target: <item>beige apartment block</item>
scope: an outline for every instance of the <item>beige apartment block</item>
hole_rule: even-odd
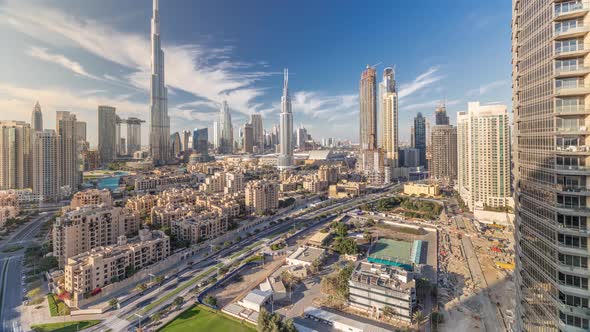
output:
[[[254,181],[250,181],[246,186],[245,193],[246,208],[251,212],[257,214],[262,214],[273,211],[278,210],[279,192],[279,185],[275,182],[264,180],[258,180]]]
[[[106,207],[113,207],[113,202],[111,192],[107,189],[100,190],[96,189],[91,189],[83,191],[77,192],[73,197],[70,204],[70,207],[73,208],[81,207],[89,205],[103,205]]]
[[[53,229],[53,255],[58,258],[60,266],[64,265],[68,258],[90,250],[96,247],[111,245],[116,243],[119,236],[124,235],[132,235],[138,232],[140,225],[140,220],[139,215],[126,208],[110,208],[102,206],[87,206],[67,211],[61,216],[56,219]]]
[[[216,213],[202,212],[200,214],[186,217],[181,219],[173,220],[171,223],[171,232],[178,240],[190,242],[191,244],[195,244],[203,240],[213,238],[222,235],[227,231],[228,225],[228,219],[219,215]]]
[[[115,245],[101,246],[68,258],[64,268],[64,289],[76,298],[80,298],[97,288],[101,288],[129,277],[132,270],[136,271],[163,260],[171,254],[169,237],[160,231],[141,230],[138,236],[130,239],[120,235]]]
[[[329,185],[335,184],[338,182],[339,176],[339,167],[332,166],[326,165],[322,165],[319,169],[317,174],[318,174],[320,180],[328,182]]]
[[[353,182],[342,180],[337,184],[329,186],[328,194],[330,198],[339,198],[358,197],[366,192],[366,184],[361,182]]]
[[[426,184],[422,183],[405,183],[404,186],[403,193],[407,195],[423,196],[430,197],[435,197],[440,195],[439,185],[435,183]]]

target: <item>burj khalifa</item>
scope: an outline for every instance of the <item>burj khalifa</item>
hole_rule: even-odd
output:
[[[170,124],[167,105],[167,89],[165,85],[164,64],[164,52],[162,51],[160,37],[160,25],[158,0],[153,0],[153,14],[151,22],[151,41],[152,45],[151,64],[151,84],[150,117],[150,131],[149,135],[150,145],[150,153],[154,164],[159,165],[165,164],[171,159],[170,150]]]

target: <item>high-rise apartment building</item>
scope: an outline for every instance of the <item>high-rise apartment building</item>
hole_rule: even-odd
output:
[[[457,128],[450,125],[435,125],[431,132],[431,160],[429,166],[429,174],[431,178],[442,180],[453,181],[457,179]]]
[[[60,186],[69,186],[71,190],[75,192],[82,183],[82,162],[81,149],[79,149],[79,137],[77,132],[78,124],[77,119],[75,115],[66,111],[58,111],[56,114],[56,130],[60,143],[60,152],[59,156],[60,160]]]
[[[166,164],[172,156],[170,150],[170,127],[167,103],[167,88],[165,84],[164,53],[161,47],[160,32],[160,22],[158,0],[154,0],[153,5],[153,14],[151,22],[151,79],[150,118],[150,130],[149,134],[150,142],[150,154],[153,162],[157,165]]]
[[[395,73],[393,68],[386,68],[383,73],[383,79],[380,84],[381,120],[381,128],[382,130],[380,134],[381,140],[381,146],[385,152],[388,166],[394,168],[398,166],[399,133],[398,128],[398,97],[395,78]]]
[[[293,118],[291,100],[288,88],[288,69],[284,69],[284,79],[283,94],[281,98],[280,130],[280,135],[278,163],[277,165],[279,169],[286,169],[294,166],[293,147]]]
[[[43,117],[41,107],[38,101],[36,103],[33,110],[31,118],[31,128],[34,132],[43,131]]]
[[[363,150],[368,150],[377,149],[377,103],[376,96],[377,92],[376,83],[376,70],[368,65],[362,73],[360,83],[360,148]]]
[[[54,130],[46,130],[40,132],[36,132],[33,141],[33,192],[40,196],[41,200],[46,201],[55,201],[59,199],[61,194],[60,191],[61,186],[60,183],[60,139]]]
[[[195,129],[193,133],[193,151],[198,153],[203,157],[208,156],[208,148],[209,144],[208,139],[208,128],[201,128],[199,129]]]
[[[300,126],[296,131],[296,135],[295,139],[296,141],[296,145],[299,150],[304,150],[305,148],[306,143],[308,139],[308,136],[307,129],[301,125]]]
[[[116,157],[116,145],[120,143],[117,142],[116,135],[117,120],[116,110],[114,107],[106,106],[98,106],[98,147],[101,163],[105,164],[113,161]]]
[[[214,121],[213,124],[213,135],[212,140],[213,148],[216,150],[218,150],[220,145],[220,130],[219,123],[218,121]]]
[[[421,166],[426,166],[426,141],[427,139],[426,120],[422,114],[419,111],[417,115],[414,119],[413,132],[412,130],[413,135],[412,140],[412,147],[419,150],[419,161]]]
[[[32,188],[32,144],[31,140],[32,136],[30,124],[21,121],[0,121],[0,190]]]
[[[477,102],[469,102],[467,112],[458,113],[457,153],[458,157],[458,178],[459,192],[462,198],[472,211],[474,208],[499,207],[505,207],[511,205],[510,166],[510,145],[509,122],[506,106],[502,105],[481,105]]]
[[[278,209],[279,193],[279,185],[275,182],[262,180],[249,181],[245,189],[245,201],[246,207],[251,213],[262,214],[274,211]]]
[[[136,152],[141,150],[141,124],[145,122],[145,121],[135,117],[131,117],[126,120],[127,126],[127,154],[132,155]]]
[[[220,110],[218,130],[218,152],[222,154],[231,154],[233,151],[234,140],[233,133],[233,128],[232,123],[231,112],[227,102],[223,100]]]
[[[254,143],[254,132],[253,125],[250,123],[245,123],[243,127],[243,144],[242,148],[245,153],[253,153]]]
[[[251,124],[253,128],[254,146],[258,147],[259,150],[262,151],[264,147],[264,132],[262,115],[257,113],[255,114],[251,114],[250,121]]]
[[[590,327],[589,303],[590,299],[588,257],[588,218],[590,214],[589,178],[590,174],[590,133],[587,129],[589,119],[590,91],[588,74],[590,30],[589,3],[584,1],[513,0],[512,37],[514,144],[514,180],[516,215],[516,266],[515,275],[517,302],[516,323],[515,329],[521,331],[588,331]]]
[[[181,135],[182,141],[182,151],[185,152],[186,152],[192,149],[192,147],[189,143],[192,133],[191,132],[187,130],[183,130]]]
[[[77,121],[75,125],[76,126],[76,130],[77,140],[80,142],[86,142],[87,140],[87,123],[82,121]]]

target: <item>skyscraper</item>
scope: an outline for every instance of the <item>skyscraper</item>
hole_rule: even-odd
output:
[[[182,133],[181,137],[182,139],[182,151],[185,152],[186,152],[192,149],[192,146],[189,145],[189,141],[191,136],[191,132],[187,130],[183,130]]]
[[[458,152],[458,182],[459,192],[462,198],[472,211],[476,207],[482,208],[487,207],[497,208],[509,206],[511,202],[510,177],[510,142],[508,114],[505,105],[481,105],[477,102],[469,102],[467,112],[458,113],[458,131],[457,136]]]
[[[280,140],[279,144],[280,150],[278,160],[278,168],[281,169],[291,168],[294,164],[293,153],[293,116],[292,112],[291,99],[288,88],[288,69],[284,69],[284,81],[283,94],[281,98],[280,130]]]
[[[43,201],[54,201],[59,200],[60,196],[60,157],[60,146],[59,137],[54,130],[43,130],[45,131],[35,133],[33,153],[33,192],[39,195]]]
[[[262,116],[263,115],[255,113],[257,114],[251,114],[250,122],[252,125],[253,129],[254,145],[261,151],[263,150],[264,146],[264,133]]]
[[[81,151],[78,147],[77,120],[75,115],[66,111],[58,111],[56,114],[56,131],[59,138],[60,149],[59,158],[60,158],[59,165],[60,180],[59,181],[61,186],[69,186],[72,191],[76,191],[82,182],[82,166]]]
[[[413,132],[413,147],[419,150],[420,154],[419,158],[421,166],[426,166],[426,142],[427,138],[426,131],[426,120],[423,116],[419,111],[417,115],[414,119]]]
[[[150,112],[150,151],[153,162],[157,165],[166,164],[171,157],[170,146],[170,128],[167,104],[167,89],[165,84],[164,57],[164,53],[161,48],[160,33],[160,22],[159,15],[158,0],[153,0],[153,14],[151,22],[151,43],[152,47],[151,60],[151,89]]]
[[[35,132],[39,131],[43,131],[43,117],[41,108],[39,102],[36,102],[36,103],[33,110],[31,120],[31,129]]]
[[[388,167],[397,167],[398,163],[399,134],[398,127],[398,97],[395,78],[395,73],[393,68],[386,68],[383,73],[383,80],[380,84],[381,108],[381,125],[382,131],[380,134],[382,147],[386,155]]]
[[[360,148],[363,150],[371,150],[377,148],[377,121],[376,80],[376,70],[368,65],[362,73],[360,83],[360,133],[359,137],[360,141]]]
[[[209,144],[208,139],[208,128],[202,128],[198,129],[193,130],[193,151],[200,154],[202,158],[202,160],[204,160],[203,158],[208,156],[208,148]]]
[[[243,127],[243,144],[242,148],[245,153],[253,153],[254,141],[254,129],[252,124],[250,123],[245,123]]]
[[[113,161],[116,157],[116,144],[118,144],[116,137],[116,110],[114,107],[106,106],[98,106],[98,138],[99,142],[98,147],[101,163],[105,164]]]
[[[137,151],[141,150],[141,124],[145,122],[145,121],[135,117],[131,117],[126,120],[127,126],[127,154],[132,155]]]
[[[170,141],[171,142],[171,146],[170,150],[172,154],[172,157],[175,158],[180,155],[181,149],[181,138],[179,132],[174,132],[176,133],[171,134]]]
[[[80,142],[86,142],[87,140],[87,123],[82,121],[77,121],[75,125],[76,126],[76,130],[77,140]]]
[[[220,130],[219,123],[218,121],[214,121],[213,124],[213,136],[212,140],[213,148],[216,150],[218,150],[220,145]]]
[[[457,128],[450,125],[437,125],[432,128],[431,135],[431,161],[429,165],[429,174],[431,178],[437,179],[454,181],[457,177]]]
[[[233,146],[234,142],[231,112],[227,102],[223,101],[221,105],[219,119],[219,145],[218,152],[222,154],[231,154],[233,151]]]
[[[30,188],[32,187],[32,173],[31,138],[32,136],[30,124],[20,121],[0,121],[0,190]]]
[[[514,0],[512,10],[512,73],[514,132],[514,165],[516,264],[515,276],[517,305],[515,328],[519,331],[589,331],[590,323],[588,279],[590,275],[588,264],[589,218],[590,136],[587,126],[590,107],[587,63],[589,59],[588,1],[574,1]]]
[[[308,134],[306,128],[301,125],[300,125],[296,132],[296,145],[299,150],[304,150],[305,148],[306,143],[308,139]]]
[[[450,124],[449,119],[449,117],[446,112],[446,106],[444,103],[438,105],[435,110],[435,124],[438,125],[448,125]]]

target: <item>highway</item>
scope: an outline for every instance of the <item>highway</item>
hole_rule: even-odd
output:
[[[379,199],[400,187],[398,185],[385,187],[382,192],[370,194],[360,197],[338,202],[330,206],[311,211],[292,219],[270,227],[257,234],[221,250],[187,268],[179,273],[180,277],[175,276],[166,280],[160,287],[146,291],[146,293],[126,304],[122,308],[110,313],[109,317],[100,324],[90,329],[91,332],[99,332],[108,329],[115,331],[134,331],[142,321],[145,325],[150,317],[172,303],[175,297],[182,296],[187,300],[197,283],[194,278],[199,275],[203,276],[199,280],[205,280],[217,274],[216,266],[220,265],[219,261],[223,261],[222,265],[229,266],[235,262],[240,261],[264,248],[268,243],[273,241],[292,228],[293,224],[302,221],[311,221],[320,215],[333,213],[340,209],[348,210],[368,202]],[[252,245],[256,245],[249,250],[239,255],[234,254]],[[332,218],[325,218],[319,223],[328,222]],[[263,239],[273,234],[278,234],[265,241]],[[316,222],[309,227],[317,227]],[[160,300],[169,296],[165,301]],[[289,215],[295,212],[291,211]]]
[[[24,288],[22,283],[23,271],[24,249],[12,252],[0,252],[0,282],[2,286],[0,296],[0,319],[3,332],[22,332],[23,330],[20,325],[20,314],[17,309],[22,303],[24,295]],[[53,215],[51,212],[46,214],[37,216],[32,220],[19,228],[0,244],[0,251],[18,245],[25,247],[33,243],[43,224],[47,222]]]

